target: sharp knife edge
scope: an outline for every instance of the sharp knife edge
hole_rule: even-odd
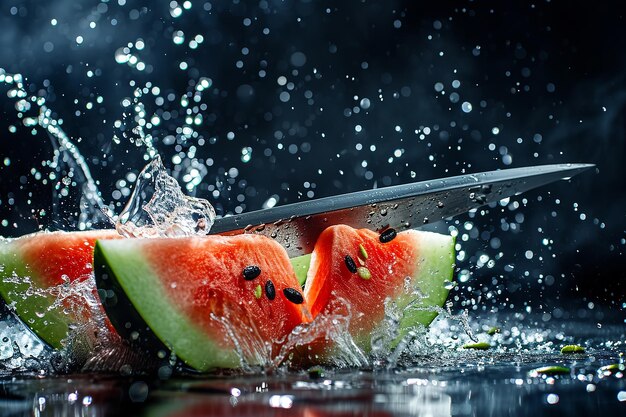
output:
[[[234,235],[244,233],[257,233],[272,237],[285,247],[290,256],[297,256],[311,252],[319,234],[327,227],[336,224],[347,224],[353,227],[380,230],[391,226],[399,230],[419,227],[425,224],[438,221],[561,179],[567,179],[594,166],[593,164],[554,164],[477,173],[356,192],[295,203],[216,219],[210,234]]]

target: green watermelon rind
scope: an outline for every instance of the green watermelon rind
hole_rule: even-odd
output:
[[[455,238],[449,235],[440,234],[431,232],[415,231],[411,233],[419,233],[421,250],[417,263],[417,273],[412,276],[412,285],[418,289],[421,297],[416,300],[414,295],[403,294],[395,300],[398,307],[405,311],[400,321],[399,336],[396,342],[402,339],[410,331],[419,326],[428,327],[438,315],[441,307],[443,307],[449,295],[449,291],[446,287],[446,282],[452,282],[453,278],[455,259]],[[411,307],[406,308],[411,302],[416,302]]]
[[[105,278],[121,288],[124,294],[115,294],[119,297],[127,297],[134,308],[144,322],[165,347],[176,346],[175,355],[190,367],[202,372],[217,368],[235,368],[242,364],[234,351],[220,348],[217,343],[195,325],[174,305],[170,303],[165,289],[159,285],[159,277],[150,265],[139,247],[130,239],[114,243],[98,240],[94,250],[94,264],[96,280],[98,288],[111,286],[111,283],[102,283]],[[116,306],[111,306],[104,300],[103,304],[109,317],[116,328],[123,332],[127,318],[124,311]],[[131,328],[142,328],[143,323],[131,323]]]
[[[300,285],[304,288],[307,277],[307,274],[310,266],[311,258],[311,254],[307,254],[296,257],[290,259],[291,264],[293,268],[297,279]]]
[[[55,349],[62,349],[69,332],[69,317],[62,312],[62,307],[51,307],[56,299],[53,295],[28,294],[28,290],[32,287],[37,287],[42,280],[36,273],[29,268],[28,263],[20,256],[17,239],[0,241],[0,264],[2,268],[0,272],[0,295],[7,305],[25,325],[46,344]],[[26,279],[30,279],[30,284]]]

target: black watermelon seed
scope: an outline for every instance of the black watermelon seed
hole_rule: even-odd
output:
[[[267,280],[267,282],[265,284],[265,289],[266,295],[269,300],[274,300],[275,296],[276,296],[275,289],[273,282],[271,280]]]
[[[387,243],[393,240],[397,235],[397,234],[396,230],[392,228],[388,228],[380,234],[379,239],[381,243]]]
[[[252,280],[259,276],[261,272],[261,270],[258,266],[254,265],[249,265],[251,266],[246,266],[243,270],[243,276],[245,280]]]
[[[347,269],[352,273],[356,273],[357,271],[357,267],[354,260],[353,259],[350,255],[346,255],[344,259]]]
[[[290,288],[285,288],[283,291],[285,297],[291,302],[295,304],[302,304],[304,300],[302,294],[298,291],[296,289]]]

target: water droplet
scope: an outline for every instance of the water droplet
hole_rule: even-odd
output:
[[[184,43],[185,39],[185,35],[183,31],[182,30],[178,30],[174,32],[172,36],[173,41],[176,45],[180,45]]]

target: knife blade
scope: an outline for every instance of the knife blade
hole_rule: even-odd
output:
[[[539,166],[516,168],[470,174],[361,191],[280,206],[216,219],[210,234],[234,235],[244,233],[258,233],[273,238],[283,246],[291,257],[311,253],[318,237],[325,228],[337,224],[346,224],[356,228],[366,228],[378,231],[391,227],[399,231],[442,220],[561,179],[567,179],[594,166],[593,164],[555,164]]]

